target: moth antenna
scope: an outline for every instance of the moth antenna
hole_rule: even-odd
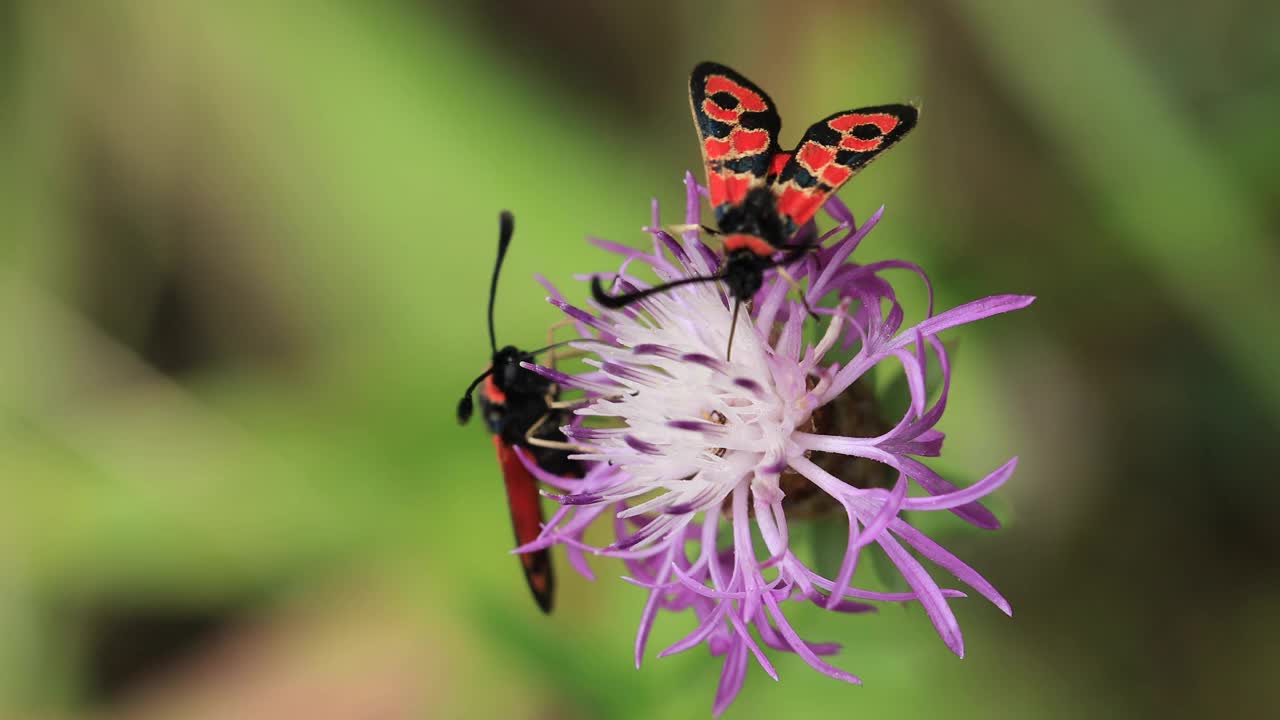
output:
[[[499,217],[499,236],[497,256],[492,274],[488,300],[487,317],[489,338],[492,352],[497,356],[496,337],[494,322],[494,311],[497,286],[504,260],[514,232],[514,217],[510,211],[502,210]],[[466,424],[472,415],[474,407],[472,397],[473,391],[482,381],[493,373],[494,369],[492,366],[470,383],[459,402],[456,413],[459,424]]]
[[[456,414],[459,425],[466,424],[469,420],[474,409],[472,395],[475,388],[483,381],[493,373],[495,368],[491,367],[472,381],[464,393],[458,404]]]
[[[689,284],[704,282],[711,282],[721,280],[725,276],[719,275],[689,277],[645,289],[618,295],[609,295],[600,284],[598,276],[592,276],[592,296],[601,305],[610,309],[616,309],[624,307],[649,296],[676,287]]]
[[[488,329],[492,353],[497,354],[495,327],[494,329],[494,310],[497,284],[504,261],[507,250],[512,239],[514,228],[514,217],[510,211],[504,210],[499,215],[500,227],[497,256],[492,275],[488,304]]]
[[[576,338],[555,343],[524,353],[531,357],[536,356],[544,352],[568,345],[574,343],[593,343],[611,346],[614,344],[602,340],[591,338]]]

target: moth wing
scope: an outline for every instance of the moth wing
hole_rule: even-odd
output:
[[[690,76],[690,102],[704,163],[711,203],[718,220],[728,208],[741,204],[750,190],[766,186],[773,158],[779,149],[778,142],[781,121],[773,101],[760,87],[730,68],[713,62],[702,62],[695,67]]]
[[[494,434],[493,439],[503,476],[511,518],[517,545],[523,545],[535,540],[540,533],[543,520],[537,483],[516,454],[513,446],[503,441],[500,436]],[[541,550],[518,555],[527,582],[536,602],[544,612],[549,613],[552,607],[554,583],[549,550]]]
[[[843,111],[832,115],[812,125],[792,152],[779,155],[780,171],[771,180],[778,211],[782,216],[789,235],[813,217],[828,197],[864,167],[903,138],[918,122],[918,109],[912,105],[891,104]]]

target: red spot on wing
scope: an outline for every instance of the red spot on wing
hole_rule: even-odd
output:
[[[706,81],[705,88],[707,96],[722,92],[728,93],[739,101],[741,109],[751,112],[759,112],[767,109],[767,105],[759,94],[722,75],[709,75]]]
[[[834,188],[837,188],[849,179],[853,173],[849,168],[838,165],[830,165],[823,170],[820,176],[821,180]]]
[[[806,143],[797,153],[797,159],[812,173],[818,173],[835,158],[836,151],[826,146],[811,141]]]
[[[724,178],[719,173],[708,173],[708,187],[711,205],[715,207],[726,203],[726,191]]]
[[[745,249],[757,255],[765,257],[772,255],[778,251],[774,246],[763,239],[755,236],[742,234],[734,234],[726,236],[723,243],[726,251],[730,252]]]
[[[708,187],[712,206],[718,206],[725,203],[738,204],[742,202],[753,181],[752,176],[733,174],[727,173],[711,173],[708,177]]]
[[[742,203],[750,187],[753,180],[750,176],[736,175],[723,175],[726,202],[736,205]]]
[[[887,134],[897,127],[900,120],[893,115],[886,113],[850,113],[831,119],[828,123],[830,127],[843,133],[851,132],[860,125],[872,124],[878,128],[881,134]]]
[[[899,117],[886,113],[850,113],[833,119],[828,122],[829,126],[843,133],[840,143],[840,147],[859,152],[870,152],[876,150],[883,144],[884,136],[895,129],[901,121]],[[859,127],[869,125],[874,126],[880,135],[865,139],[857,137],[852,133]]]
[[[722,139],[711,137],[707,137],[704,143],[704,147],[707,159],[712,160],[719,159],[728,153],[730,149],[730,141],[726,139]]]
[[[504,481],[511,519],[517,545],[523,545],[536,540],[541,531],[542,517],[539,492],[536,482],[517,456],[513,447],[496,435],[493,439]],[[551,604],[552,577],[549,553],[545,549],[536,552],[520,554],[519,558],[529,586],[537,602],[544,611],[549,611]]]
[[[868,152],[879,148],[883,141],[883,136],[869,139],[863,139],[850,135],[841,138],[840,147],[860,152]]]
[[[772,177],[771,189],[776,199],[778,212],[793,225],[802,225],[812,219],[829,196],[862,168],[913,127],[917,116],[915,108],[903,105],[891,105],[841,112],[809,127],[798,146],[793,159]],[[840,134],[832,138],[833,130]]]
[[[789,153],[778,153],[772,158],[768,174],[770,176],[775,176],[780,174],[793,155]]]
[[[778,201],[778,211],[790,217],[797,225],[801,225],[810,220],[821,206],[825,198],[825,193],[813,191],[806,191],[793,186],[788,186],[783,191]]]
[[[734,150],[743,155],[757,154],[769,146],[769,134],[766,130],[760,129],[755,130],[735,129],[730,136]]]
[[[703,101],[702,108],[704,113],[716,120],[727,123],[736,124],[741,113],[741,108],[729,109],[723,108],[709,98]]]
[[[497,404],[506,404],[506,398],[505,393],[497,387],[492,375],[486,378],[483,388],[483,391],[487,399],[491,402]]]

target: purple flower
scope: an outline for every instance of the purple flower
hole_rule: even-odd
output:
[[[562,543],[575,567],[590,576],[584,553],[616,557],[627,563],[628,581],[649,591],[634,647],[638,666],[658,610],[692,610],[699,622],[691,634],[659,653],[660,657],[705,644],[725,661],[713,711],[721,714],[741,688],[750,656],[773,678],[778,678],[765,649],[794,652],[823,674],[857,684],[858,678],[825,662],[840,646],[802,640],[783,612],[789,602],[808,601],[838,612],[861,613],[875,609],[864,602],[919,602],[947,646],[963,657],[963,636],[948,601],[965,594],[939,586],[915,555],[931,561],[1009,614],[1009,603],[980,574],[901,518],[902,511],[950,511],[981,528],[998,528],[996,516],[977,502],[1007,481],[1017,462],[1013,458],[972,486],[960,490],[919,460],[941,454],[944,435],[935,428],[946,407],[952,373],[940,331],[1029,305],[1034,297],[994,295],[934,315],[931,284],[921,269],[902,260],[856,265],[848,257],[881,219],[883,208],[858,228],[845,205],[831,198],[825,208],[838,225],[818,241],[830,243],[789,269],[793,277],[807,284],[806,300],[828,320],[820,338],[804,341],[807,312],[790,284],[771,272],[735,332],[731,359],[726,359],[732,311],[718,284],[688,284],[646,298],[622,310],[593,313],[568,305],[553,287],[551,300],[573,320],[582,336],[607,341],[580,346],[595,355],[588,372],[575,375],[529,366],[588,396],[565,433],[594,467],[582,480],[555,478],[527,463],[540,479],[563,491],[562,506],[528,550]],[[595,240],[624,258],[617,278],[622,290],[648,286],[629,272],[638,265],[648,266],[662,282],[716,271],[719,258],[690,231],[678,240],[661,229],[655,202],[649,252]],[[831,578],[806,565],[790,543],[790,521],[816,510],[843,511],[849,528],[843,562]],[[900,419],[884,423],[863,377],[881,363],[900,365],[911,399]],[[878,544],[904,577],[911,591],[887,594],[850,585],[864,547]],[[923,321],[904,328],[904,312],[883,272],[899,268],[918,274],[930,292],[929,310]],[[605,512],[612,516],[617,540],[601,549],[583,543],[584,528]],[[701,190],[688,175],[687,224],[700,223]],[[927,379],[935,362],[942,382],[934,398]]]

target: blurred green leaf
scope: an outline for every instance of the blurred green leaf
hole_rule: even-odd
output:
[[[1043,4],[1000,2],[996,0],[954,0],[959,14],[976,36],[997,78],[1007,84],[1089,193],[1100,217],[1114,228],[1124,247],[1160,278],[1170,296],[1267,400],[1273,416],[1280,417],[1280,374],[1274,370],[1280,353],[1280,333],[1258,331],[1272,325],[1277,298],[1274,279],[1280,274],[1280,251],[1267,231],[1260,209],[1251,205],[1214,151],[1219,132],[1196,127],[1164,92],[1132,42],[1098,0]]]
[[[865,556],[872,568],[877,579],[887,592],[906,592],[910,590],[910,586],[884,550],[878,545],[868,546]],[[907,603],[901,603],[901,607],[906,607]]]
[[[848,518],[842,514],[816,518],[807,522],[814,570],[830,578],[834,578],[839,573],[848,543]]]

